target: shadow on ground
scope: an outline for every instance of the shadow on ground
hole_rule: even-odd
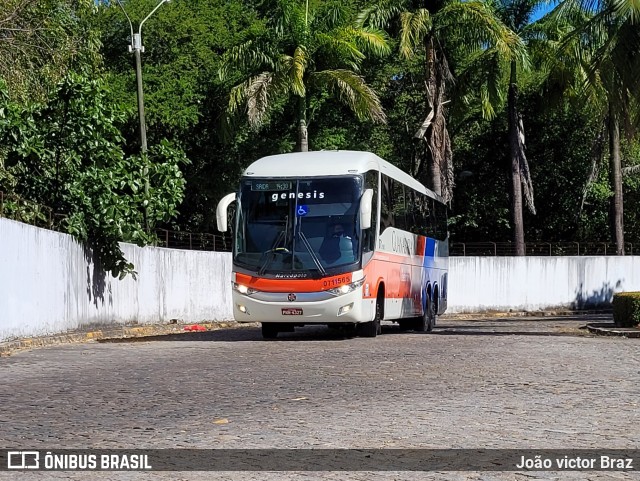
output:
[[[386,323],[382,326],[382,335],[423,336],[556,336],[562,337],[591,335],[584,327],[588,322],[609,320],[609,315],[578,316],[572,316],[533,318],[513,318],[487,319],[474,321],[466,320],[442,320],[432,333],[424,333],[401,330],[396,324]],[[260,327],[234,327],[203,332],[187,332],[129,338],[103,339],[98,342],[106,343],[161,342],[240,342],[263,341]],[[319,326],[297,327],[295,331],[280,333],[276,339],[267,342],[308,341],[347,341],[355,338],[342,330]]]

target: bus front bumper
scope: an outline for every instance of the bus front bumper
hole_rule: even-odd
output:
[[[327,299],[310,301],[266,300],[244,295],[234,291],[232,293],[234,319],[238,322],[266,322],[287,323],[300,325],[305,324],[331,324],[358,323],[372,321],[375,311],[375,299],[362,299],[362,290],[358,289],[353,292]]]

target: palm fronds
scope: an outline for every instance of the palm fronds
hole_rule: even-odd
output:
[[[311,83],[316,87],[323,87],[335,94],[337,98],[351,109],[359,119],[363,120],[367,119],[379,123],[386,123],[386,116],[382,108],[379,98],[373,89],[367,85],[364,79],[360,76],[349,70],[326,70],[313,73],[310,78]]]

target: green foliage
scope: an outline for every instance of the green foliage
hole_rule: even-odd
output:
[[[0,217],[4,217],[34,225],[48,228],[52,227],[54,221],[51,209],[13,194],[6,194],[0,191]]]
[[[599,116],[607,125],[609,141],[609,183],[612,191],[610,217],[611,232],[618,253],[624,253],[624,235],[623,222],[624,212],[622,171],[620,159],[621,148],[619,136],[622,130],[632,134],[631,124],[638,119],[640,110],[637,99],[640,92],[640,38],[637,34],[640,15],[640,5],[636,2],[620,2],[606,0],[594,3],[589,0],[565,0],[555,9],[556,17],[572,23],[573,29],[563,39],[558,49],[557,62],[563,64],[562,70],[568,70],[563,65],[569,65],[572,73],[568,89],[575,91],[590,104],[595,115]]]
[[[143,26],[143,77],[148,134],[151,156],[165,138],[174,146],[185,151],[191,163],[182,165],[186,188],[179,216],[166,225],[167,217],[155,216],[149,207],[150,220],[175,229],[210,232],[215,230],[215,205],[224,194],[236,189],[239,175],[250,162],[261,156],[294,150],[300,111],[292,96],[267,96],[270,106],[259,130],[246,129],[246,103],[237,112],[245,116],[231,133],[223,129],[220,122],[226,115],[230,89],[245,79],[273,69],[266,66],[288,66],[287,74],[304,81],[291,86],[299,93],[304,86],[311,148],[372,150],[407,171],[416,172],[419,147],[425,143],[412,137],[426,115],[425,58],[395,55],[380,61],[368,54],[363,60],[356,52],[375,51],[377,36],[355,35],[347,28],[353,13],[368,8],[372,25],[384,25],[399,42],[401,10],[416,13],[412,46],[422,56],[425,27],[437,26],[438,43],[457,82],[448,85],[447,122],[454,148],[456,189],[451,206],[452,240],[501,241],[510,240],[508,143],[506,116],[502,109],[504,72],[496,69],[495,50],[480,48],[494,43],[469,41],[484,34],[468,27],[476,18],[501,30],[487,15],[487,8],[474,2],[463,2],[435,15],[452,0],[430,4],[429,15],[418,12],[425,2],[357,1],[310,1],[309,30],[304,1],[274,0],[201,0],[165,3]],[[526,136],[527,156],[536,190],[536,216],[525,213],[526,239],[532,241],[605,241],[609,234],[607,223],[610,193],[607,162],[600,162],[598,174],[584,191],[591,171],[593,142],[598,137],[601,119],[594,118],[594,112],[571,100],[560,86],[568,79],[579,80],[564,52],[558,51],[560,37],[571,31],[567,23],[532,26],[522,19],[535,1],[499,2],[507,10],[504,16],[528,43],[531,72],[520,61],[517,74]],[[138,152],[138,121],[133,56],[127,52],[130,28],[120,8],[113,2],[100,2],[89,31],[100,38],[108,88],[103,102],[115,112],[121,152],[116,169],[130,187],[127,195],[140,195],[141,184],[133,181],[144,177],[143,160],[131,154]],[[328,70],[351,69],[355,64],[357,73],[378,96],[388,123],[358,122],[352,111],[326,88],[316,88],[301,74]],[[629,242],[640,240],[640,213],[632,207],[640,202],[640,175],[625,175],[625,226]],[[0,183],[6,191],[27,192],[15,164],[0,170]],[[157,4],[157,0],[124,1],[135,27]],[[229,70],[225,81],[218,76],[223,59],[245,46],[242,68]],[[632,137],[623,156],[623,166],[632,166],[640,157]],[[554,70],[552,79],[542,91],[548,58],[559,58],[564,68]],[[133,228],[115,222],[109,226],[136,242]],[[491,99],[495,117],[491,122],[480,115]],[[138,206],[133,224],[144,225],[144,206]],[[468,77],[460,74],[474,62],[483,68]],[[29,195],[41,188],[52,190],[55,182],[48,180],[28,191]],[[26,114],[20,121],[26,137],[32,131]],[[275,51],[289,58],[276,65]],[[502,36],[503,51],[513,36]],[[0,144],[0,162],[9,155]],[[86,230],[83,222],[75,222],[79,231]],[[455,10],[470,8],[464,17]],[[165,205],[158,211],[176,211]]]
[[[201,122],[209,122],[208,114],[216,119],[221,101],[216,90],[220,83],[216,78],[220,62],[219,53],[246,40],[249,35],[259,35],[264,28],[250,8],[241,1],[211,0],[196,0],[189,2],[171,2],[163,5],[143,26],[142,38],[145,49],[142,55],[142,67],[145,101],[145,111],[150,146],[165,137],[179,143],[187,150],[192,143],[191,130]],[[137,139],[136,81],[133,57],[128,51],[130,41],[130,27],[122,11],[114,0],[100,5],[93,19],[93,25],[100,35],[104,60],[109,73],[108,81],[113,102],[126,106],[127,135],[131,135],[130,142]],[[157,4],[156,0],[123,2],[136,32],[139,22],[149,14]]]
[[[34,96],[42,99],[49,88],[57,83],[70,68],[95,64],[97,60],[96,54],[98,46],[96,34],[88,27],[87,20],[95,9],[95,3],[90,0],[3,0],[0,4],[0,78],[4,79],[12,98],[24,100]]]
[[[630,207],[624,211],[625,232],[628,237],[628,240],[633,242],[640,238],[640,209],[636,206],[640,206],[640,141],[633,139],[623,143],[623,177],[625,204]],[[636,248],[632,254],[637,254]],[[640,244],[637,248],[640,249]]]
[[[122,117],[122,113],[106,102],[107,92],[100,81],[71,73],[45,103],[22,107],[8,101],[6,94],[0,108],[5,114],[0,120],[0,142],[7,147],[6,169],[15,180],[13,190],[22,197],[53,208],[55,214],[64,218],[63,228],[78,239],[87,242],[98,254],[103,267],[115,276],[133,272],[133,265],[125,260],[118,242],[123,241],[144,245],[154,241],[153,234],[146,230],[146,222],[151,228],[158,222],[165,222],[175,216],[177,206],[182,199],[185,182],[179,167],[187,161],[184,154],[165,141],[151,148],[145,157],[125,155],[122,148],[123,140],[116,125]],[[146,177],[151,185],[147,193],[144,188]]]
[[[523,92],[521,98],[522,112],[527,128],[527,154],[536,191],[537,215],[525,213],[525,233],[527,241],[605,241],[608,234],[606,218],[608,210],[607,198],[601,199],[594,196],[594,189],[600,189],[600,183],[592,184],[588,190],[585,204],[581,211],[583,194],[591,171],[592,153],[599,126],[587,107],[565,102],[558,105],[545,105],[545,96],[533,90]],[[505,117],[501,116],[490,122],[485,121],[479,116],[460,126],[454,137],[454,147],[457,154],[459,174],[452,206],[452,236],[459,241],[511,241],[509,213],[510,172],[508,158],[509,148]],[[602,175],[606,175],[606,167]]]
[[[267,17],[270,29],[261,36],[234,47],[224,53],[219,77],[224,80],[230,78],[235,85],[231,89],[227,110],[232,117],[245,112],[250,126],[256,130],[268,121],[273,110],[283,104],[292,103],[296,106],[295,125],[306,124],[313,112],[309,107],[331,96],[348,107],[358,119],[384,123],[385,115],[376,92],[369,87],[359,72],[367,55],[383,56],[391,52],[386,34],[379,29],[356,26],[354,12],[343,3],[333,2],[305,4],[296,0],[280,0],[275,2]],[[307,140],[302,130],[298,140],[299,148]]]
[[[188,2],[174,1],[165,4],[144,24],[142,64],[148,142],[150,146],[159,144],[164,137],[186,153],[191,163],[182,167],[186,184],[185,196],[178,219],[165,226],[172,229],[210,232],[215,230],[215,206],[220,198],[236,187],[240,171],[259,156],[285,150],[289,137],[288,126],[272,125],[265,128],[260,136],[241,128],[230,139],[226,139],[220,121],[226,109],[229,86],[218,78],[221,53],[252,38],[261,36],[265,29],[264,21],[258,19],[253,3],[240,0],[193,0]],[[99,33],[109,89],[108,102],[118,106],[125,116],[119,128],[126,140],[127,152],[137,152],[139,143],[136,84],[133,56],[128,51],[130,32],[126,18],[116,1],[102,3],[93,19],[93,26]],[[123,3],[135,27],[158,3],[154,0],[137,0]]]
[[[613,301],[613,314],[615,325],[619,327],[632,327],[640,324],[640,292],[624,292],[614,294]]]

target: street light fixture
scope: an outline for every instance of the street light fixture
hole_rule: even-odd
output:
[[[148,198],[149,188],[149,180],[148,169],[145,158],[147,150],[146,125],[145,120],[144,103],[141,62],[141,54],[144,50],[141,33],[143,24],[159,9],[161,5],[171,0],[161,0],[151,12],[140,22],[137,33],[134,33],[133,25],[130,18],[120,0],[116,0],[123,12],[129,22],[131,34],[131,44],[128,49],[130,53],[133,52],[135,57],[136,70],[137,90],[141,152],[144,163],[143,173],[144,181],[144,190],[145,198]],[[148,209],[145,204],[144,211],[144,219],[147,232],[149,231],[149,224]]]
[[[134,33],[133,25],[129,16],[123,6],[120,0],[116,0],[129,22],[131,34],[131,45],[129,45],[129,53],[134,52],[136,67],[137,94],[140,130],[141,153],[145,154],[147,150],[146,128],[145,121],[144,103],[142,77],[141,62],[141,52],[145,52],[142,43],[142,39],[141,32],[143,24],[159,9],[161,5],[171,0],[161,0],[151,12],[140,22],[137,33]],[[148,178],[145,187],[145,191],[148,191]]]

